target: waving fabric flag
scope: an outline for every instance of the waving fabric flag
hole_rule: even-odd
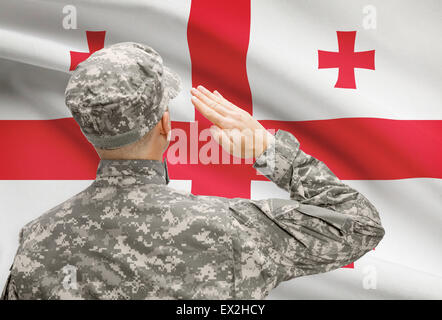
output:
[[[62,1],[17,1],[3,1],[0,5],[0,167],[0,286],[4,284],[18,244],[18,232],[24,224],[87,187],[95,177],[99,157],[83,136],[64,103],[64,91],[70,71],[94,52],[113,43],[131,41],[146,43],[158,51],[166,63],[182,77],[184,91],[169,105],[174,127],[187,133],[189,149],[196,150],[206,142],[198,140],[198,133],[209,124],[190,104],[190,87],[202,84],[212,90],[216,89],[231,101],[254,115],[267,129],[291,131],[298,139],[304,151],[321,160],[341,179],[365,195],[379,210],[386,234],[379,247],[351,265],[329,273],[295,279],[281,284],[270,294],[269,299],[411,299],[442,298],[442,91],[442,44],[440,40],[442,5],[439,1],[332,1],[198,0],[174,1],[156,0],[96,1],[92,0]],[[252,198],[289,197],[256,171],[249,164],[203,164],[197,161],[173,163],[169,160],[171,186],[199,194]]]

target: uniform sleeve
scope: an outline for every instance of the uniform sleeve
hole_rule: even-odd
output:
[[[384,236],[384,232],[377,209],[360,193],[338,179],[324,163],[302,151],[298,140],[288,132],[279,130],[265,152],[257,158],[253,166],[277,185],[290,193],[290,199],[276,199],[252,200],[235,198],[230,200],[230,211],[234,217],[235,225],[238,230],[236,239],[238,249],[241,253],[241,268],[242,279],[249,279],[243,285],[253,287],[258,284],[253,281],[264,281],[268,287],[274,286],[277,282],[301,276],[329,271],[346,265],[356,260],[375,247]]]
[[[15,259],[14,257],[14,261],[12,264],[9,269],[10,274],[9,275],[0,297],[0,300],[19,300],[19,298],[12,270],[14,266]],[[20,230],[19,235],[19,246],[16,253],[16,258],[22,244],[24,231],[26,227],[26,226]]]
[[[12,278],[12,276],[10,273],[7,280],[1,295],[0,300],[18,300],[18,297],[16,289],[15,284]]]

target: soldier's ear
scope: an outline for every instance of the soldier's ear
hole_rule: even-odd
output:
[[[163,113],[163,115],[161,121],[160,133],[163,135],[168,136],[168,135],[171,130],[171,126],[170,115],[168,109]]]

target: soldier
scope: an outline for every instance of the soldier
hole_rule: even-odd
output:
[[[164,67],[160,55],[147,45],[126,42],[113,45],[94,53],[73,72],[66,89],[66,103],[85,136],[96,149],[101,159],[97,169],[96,180],[86,189],[24,226],[20,233],[20,242],[2,297],[6,299],[262,299],[282,281],[302,276],[331,271],[355,261],[378,244],[384,233],[377,210],[363,195],[338,179],[323,162],[303,152],[296,137],[282,129],[272,136],[249,114],[228,101],[216,91],[212,92],[201,86],[191,90],[193,105],[215,125],[211,127],[212,135],[228,152],[244,158],[255,157],[254,167],[277,185],[290,193],[290,200],[276,199],[256,200],[195,195],[169,188],[166,162],[162,161],[171,129],[167,103],[180,91],[180,79],[169,69]]]

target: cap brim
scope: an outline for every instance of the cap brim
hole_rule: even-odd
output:
[[[173,71],[169,68],[165,66],[163,66],[164,76],[163,81],[164,79],[164,86],[167,91],[168,91],[169,97],[171,99],[175,98],[179,93],[182,89],[181,79],[177,73]]]

